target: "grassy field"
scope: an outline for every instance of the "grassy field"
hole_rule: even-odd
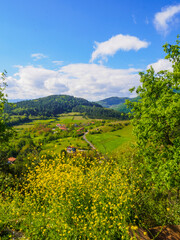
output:
[[[53,127],[57,125],[56,124],[60,123],[63,124],[70,124],[68,123],[77,124],[85,124],[92,121],[95,121],[94,119],[92,119],[86,118],[82,116],[77,114],[77,113],[71,113],[67,114],[62,114],[57,116],[59,117],[56,117],[48,119],[33,119],[32,117],[32,122],[25,123],[20,125],[14,126],[17,130],[31,127],[35,125],[36,124],[47,124]],[[98,121],[100,121],[101,120],[97,119],[95,120]]]
[[[42,146],[42,153],[47,153],[47,151],[51,152],[52,151],[55,153],[60,154],[62,150],[66,149],[68,145],[69,146],[73,146],[80,149],[85,149],[89,146],[88,145],[85,141],[80,138],[75,138],[69,137],[67,138],[59,139],[52,141],[51,142],[46,144]]]
[[[107,131],[100,134],[96,134],[90,135],[92,134],[87,134],[86,136],[89,141],[93,143],[93,144],[97,149],[99,151],[102,153],[107,154],[112,153],[121,149],[127,145],[133,143],[135,140],[134,136],[132,134],[132,125],[127,125],[129,126],[124,126],[122,129],[115,131],[112,132],[108,131],[108,127],[104,127],[106,130]]]
[[[32,122],[22,124],[22,125],[15,126],[16,130],[20,134],[24,131],[29,131],[32,139],[37,143],[44,138],[43,134],[39,135],[28,129],[36,128],[39,124],[43,124],[52,129],[56,129],[56,124],[63,124],[67,126],[71,125],[76,124],[80,127],[86,127],[86,130],[93,131],[99,130],[102,132],[99,134],[92,134],[94,135],[88,134],[86,135],[87,139],[96,147],[98,151],[104,154],[109,154],[117,151],[123,147],[127,144],[129,144],[134,141],[132,133],[132,126],[126,124],[129,124],[129,121],[112,121],[106,120],[102,126],[98,124],[103,120],[95,119],[90,119],[86,117],[82,116],[77,113],[71,113],[67,114],[63,114],[59,115],[55,118],[45,119],[44,120],[38,119],[32,119]],[[67,146],[73,146],[80,149],[88,149],[88,145],[82,137],[73,137],[73,131],[71,137],[71,130],[69,136],[53,140],[49,142],[42,145],[42,153],[54,151],[55,153],[59,153],[63,150],[67,148]],[[117,130],[112,128],[118,124],[122,125],[122,129]],[[90,125],[87,123],[94,123]]]

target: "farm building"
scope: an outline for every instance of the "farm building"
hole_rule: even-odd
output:
[[[13,164],[16,160],[17,159],[13,157],[9,157],[11,158],[8,158],[8,162],[9,164]]]
[[[67,131],[68,129],[64,126],[60,126],[59,129],[61,129],[63,131]]]
[[[78,128],[77,132],[83,131],[85,129],[83,127],[79,129]]]
[[[74,147],[68,146],[67,149],[67,153],[75,153],[76,152],[76,148]]]

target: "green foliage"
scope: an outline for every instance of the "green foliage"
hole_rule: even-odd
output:
[[[29,100],[18,102],[15,107],[11,107],[6,105],[5,111],[11,115],[13,115],[9,121],[9,125],[13,125],[22,123],[30,121],[30,116],[41,116],[48,117],[57,116],[57,114],[72,112],[81,112],[83,116],[86,120],[87,116],[90,118],[109,119],[126,119],[129,117],[126,115],[122,115],[118,112],[113,110],[103,108],[102,106],[97,103],[87,101],[87,100],[66,95],[53,95],[55,96],[50,96],[33,100]]]
[[[141,147],[145,148],[150,144],[157,147],[160,146],[166,148],[177,144],[175,136],[177,133],[180,122],[179,116],[180,106],[180,97],[179,93],[175,92],[179,88],[171,73],[162,72],[155,74],[152,68],[148,70],[147,69],[147,73],[140,73],[141,77],[142,86],[139,86],[136,91],[142,99],[138,102],[134,103],[129,103],[130,106],[133,106],[132,112],[134,117],[133,122],[134,127],[135,125],[135,132],[138,138],[138,143]]]
[[[14,140],[10,141],[11,149],[4,149],[4,157],[13,154],[17,156],[17,162],[7,166],[7,172],[0,172],[0,238],[7,239],[15,238],[14,233],[32,239],[130,239],[129,228],[136,231],[138,227],[148,228],[159,225],[179,224],[179,191],[180,125],[180,88],[179,84],[180,74],[180,54],[179,39],[176,45],[165,44],[164,48],[173,64],[173,73],[162,71],[156,74],[152,68],[145,73],[140,73],[141,79],[141,84],[136,91],[141,99],[137,102],[128,102],[132,110],[134,130],[137,138],[137,148],[130,149],[126,144],[119,152],[119,156],[112,158],[106,156],[100,157],[100,154],[88,156],[88,152],[82,154],[78,153],[69,157],[64,155],[62,150],[73,143],[80,144],[82,140],[76,136],[77,128],[70,123],[77,117],[70,115],[68,120],[60,116],[62,122],[66,124],[68,131],[59,131],[55,127],[58,122],[52,121],[53,127],[49,125],[51,120],[39,120],[37,125],[19,132]],[[103,108],[88,105],[73,105],[70,99],[71,107],[67,107],[68,111],[74,109],[82,111],[83,115],[77,122],[80,127],[91,129],[95,134],[88,134],[87,137],[95,143],[102,152],[117,150],[119,145],[132,139],[131,134],[131,125],[122,128],[122,124],[110,123],[110,120],[104,121],[97,121],[87,124],[89,121],[83,111],[92,116],[114,117],[116,113],[111,111],[106,115]],[[43,106],[35,108],[36,100],[27,107],[15,109],[19,115],[20,110],[34,112],[43,112]],[[6,100],[2,95],[2,111]],[[64,97],[62,106],[69,106]],[[48,117],[52,112],[48,108],[46,112]],[[52,110],[54,105],[49,103]],[[55,152],[49,150],[57,148]],[[5,91],[1,87],[1,92]],[[13,233],[8,236],[7,233]]]
[[[128,119],[128,115],[122,114],[119,112],[112,109],[101,108],[94,106],[92,107],[80,105],[73,108],[73,111],[82,113],[86,114],[89,118],[104,119],[119,119],[123,120]]]
[[[24,115],[20,116],[22,115],[12,115],[14,116],[9,116],[7,124],[9,125],[7,126],[10,126],[19,125],[24,123],[31,122],[31,120],[28,116]]]
[[[134,198],[136,194],[133,181],[128,181],[129,170],[127,166],[121,165],[111,159],[107,161],[102,157],[94,157],[93,161],[88,157],[78,154],[79,155],[64,159],[63,157],[53,157],[53,159],[47,159],[47,156],[42,157],[41,163],[28,173],[24,182],[20,189],[11,192],[4,198],[0,196],[0,204],[3,206],[0,209],[0,220],[3,230],[10,229],[23,232],[24,238],[37,239],[107,239],[121,239],[122,235],[124,239],[129,240],[129,226],[133,226],[137,220],[134,213]],[[4,231],[0,230],[2,237]],[[13,195],[13,200],[9,201]]]
[[[64,95],[53,95],[51,96],[50,96],[33,100],[29,100],[18,102],[14,108],[10,107],[7,105],[5,110],[10,114],[15,115],[22,115],[31,116],[29,115],[36,116],[40,116],[40,115],[48,117],[67,112],[72,112],[73,108],[79,105],[83,105],[92,107],[95,106],[101,108],[102,108],[99,104],[90,102],[82,98],[76,98],[72,96]]]
[[[145,73],[140,73],[141,79],[140,78],[141,84],[136,90],[137,94],[141,97],[140,101],[133,103],[129,101],[129,105],[132,109],[134,132],[137,138],[138,156],[135,161],[140,173],[143,177],[142,189],[140,193],[142,197],[142,209],[150,215],[154,215],[153,205],[159,203],[158,207],[159,211],[162,206],[168,209],[174,208],[174,206],[178,206],[179,194],[179,186],[180,178],[179,173],[180,151],[180,92],[180,53],[179,40],[177,40],[177,45],[164,44],[164,50],[168,53],[167,57],[173,64],[173,72],[162,71],[155,73],[152,67]],[[159,224],[160,219],[156,216],[156,223]]]
[[[4,72],[1,74],[0,85],[0,146],[5,142],[7,142],[9,138],[12,134],[12,132],[11,128],[8,127],[6,123],[6,115],[4,113],[4,109],[5,105],[7,102],[7,96],[4,92],[7,85],[6,82],[6,72]]]

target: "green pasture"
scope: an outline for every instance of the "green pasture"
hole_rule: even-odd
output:
[[[30,119],[33,121],[19,125],[13,126],[18,130],[23,130],[23,129],[31,127],[37,124],[46,124],[53,127],[57,125],[55,124],[71,124],[69,123],[76,124],[85,124],[94,121],[99,121],[99,118],[98,120],[94,119],[90,119],[86,117],[79,115],[77,114],[79,113],[70,113],[66,114],[61,114],[56,117],[54,117],[47,119],[40,119],[34,118]]]
[[[76,138],[70,137],[68,138],[58,139],[46,144],[42,145],[42,153],[47,153],[52,151],[53,153],[57,153],[57,154],[61,153],[61,151],[66,149],[68,146],[72,146],[77,148],[80,149],[86,149],[88,148],[88,144],[80,137]]]
[[[95,122],[95,124],[90,125],[85,128],[91,131],[102,131],[98,134],[87,134],[86,136],[89,141],[92,142],[99,152],[104,153],[102,154],[111,153],[117,151],[123,147],[127,144],[129,144],[135,140],[132,134],[132,126],[126,124],[129,124],[129,121],[105,121],[104,126],[98,126],[97,122],[102,120],[90,119],[84,116],[82,116],[77,113],[69,113],[67,114],[62,114],[57,116],[57,117],[45,119],[44,120],[35,118],[36,119],[32,119],[32,122],[22,124],[15,127],[19,134],[29,128],[41,124],[46,124],[50,128],[56,128],[56,124],[66,124],[64,125],[73,124],[78,124],[79,126],[83,126],[88,123]],[[70,145],[76,147],[80,149],[87,149],[88,145],[82,137],[63,137],[65,138],[60,138],[47,143],[44,143],[42,147],[42,152],[44,153],[50,151],[57,153],[59,153]],[[33,132],[30,131],[30,134],[34,141],[38,142],[44,138],[44,135],[38,135],[33,129]],[[122,124],[123,128],[118,130],[113,131],[115,124]]]
[[[100,134],[96,134],[90,135],[92,134],[87,134],[86,136],[89,141],[93,143],[93,144],[97,149],[100,152],[105,154],[114,152],[119,150],[120,149],[121,149],[127,145],[134,142],[135,141],[135,137],[132,134],[132,125],[128,125],[121,129],[113,132],[107,131],[107,126],[103,128],[106,129],[106,131]]]

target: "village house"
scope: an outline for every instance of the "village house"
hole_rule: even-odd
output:
[[[8,158],[8,162],[9,164],[13,164],[16,160],[17,159],[13,157],[9,157],[11,158]]]
[[[59,129],[63,131],[67,131],[69,129],[67,129],[65,124],[56,124],[56,125]]]
[[[68,129],[64,126],[60,126],[59,129],[61,129],[63,131],[67,131]]]
[[[85,129],[83,127],[79,129],[78,128],[77,132],[83,131]]]
[[[76,152],[76,148],[74,147],[68,146],[67,149],[67,153],[75,153]]]

